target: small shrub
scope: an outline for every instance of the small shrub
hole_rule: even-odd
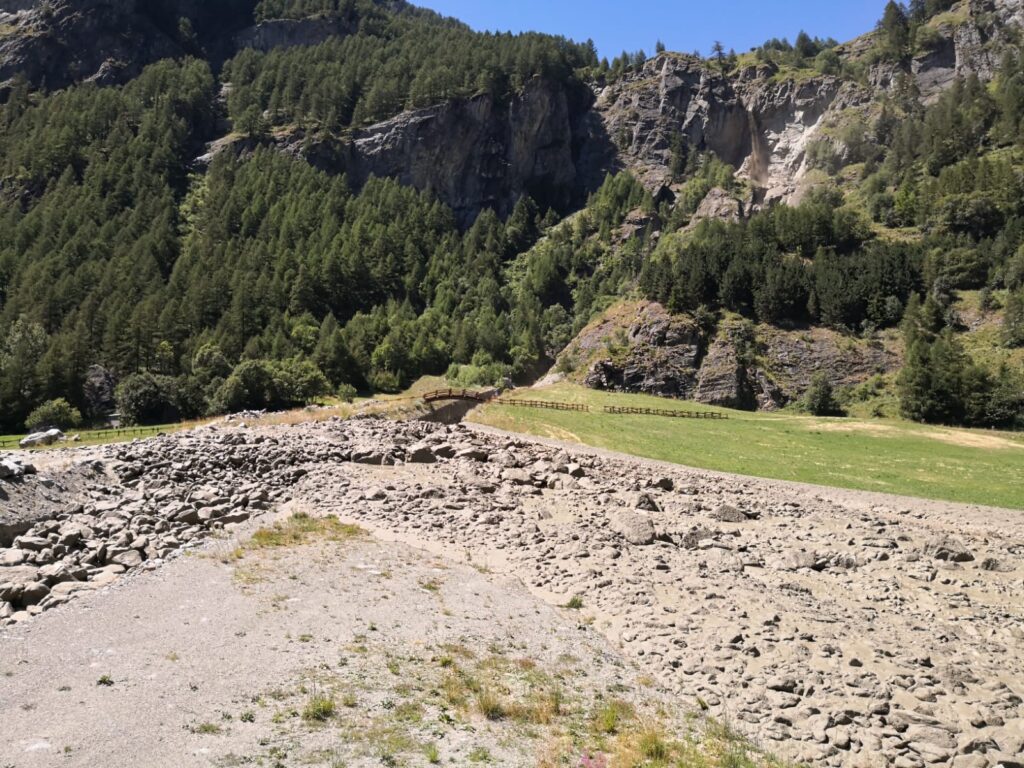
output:
[[[584,605],[583,597],[579,595],[574,595],[567,603],[565,607],[568,609],[577,610],[582,609]]]
[[[832,416],[843,415],[843,411],[837,400],[831,383],[826,373],[821,372],[814,375],[811,384],[804,397],[803,402],[804,408],[814,416]]]
[[[114,685],[114,680],[108,675],[103,675],[98,679],[97,684],[99,686],[106,687],[110,687]]]
[[[350,384],[345,383],[339,386],[337,390],[337,396],[343,403],[347,403],[349,404],[353,402],[357,394],[356,388]]]
[[[82,416],[78,409],[73,406],[64,397],[46,402],[31,412],[26,420],[26,427],[33,432],[53,428],[64,430],[78,427],[82,422]]]
[[[574,347],[566,350],[559,356],[556,365],[556,371],[564,375],[569,375],[575,372],[580,367],[579,351]]]
[[[432,743],[426,746],[425,751],[425,757],[430,764],[440,764],[441,760],[440,753],[437,746]]]
[[[563,714],[563,694],[558,688],[552,688],[539,694],[534,695],[527,705],[514,708],[513,715],[519,721],[536,725],[549,725]]]

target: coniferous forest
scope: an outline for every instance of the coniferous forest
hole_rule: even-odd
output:
[[[892,89],[871,124],[861,124],[843,159],[816,147],[814,163],[860,166],[856,196],[825,184],[794,207],[780,205],[736,222],[690,220],[710,188],[731,186],[733,170],[707,151],[679,146],[672,163],[682,186],[674,201],[656,200],[627,172],[610,174],[579,213],[567,219],[523,196],[505,220],[486,209],[467,227],[433,193],[375,177],[360,187],[264,143],[245,153],[221,152],[204,168],[194,162],[228,119],[235,133],[257,138],[284,126],[338,135],[411,109],[482,94],[508,100],[536,77],[578,88],[624,76],[640,59],[599,61],[593,46],[539,34],[489,35],[403,4],[348,0],[261,0],[256,20],[333,15],[351,32],[317,45],[237,53],[218,73],[201,57],[159,61],[122,86],[82,84],[51,93],[16,80],[0,109],[0,429],[17,432],[39,406],[61,398],[91,420],[118,409],[128,422],[156,422],[245,409],[293,407],[336,392],[399,390],[423,374],[443,374],[470,384],[539,376],[591,317],[625,295],[643,295],[679,313],[735,313],[756,322],[824,325],[854,335],[900,327],[906,342],[906,365],[898,380],[903,414],[916,420],[991,426],[1011,426],[1024,410],[1022,371],[976,365],[961,346],[951,297],[957,290],[1006,291],[1005,345],[1024,346],[1024,76],[1016,53],[1007,52],[991,84],[963,78],[927,107],[909,85]],[[879,27],[879,55],[900,59],[913,44],[916,21],[946,10],[940,5],[887,12]],[[822,62],[836,44],[802,36],[795,47],[776,39],[756,51],[762,62]],[[615,233],[638,210],[647,228],[625,242]],[[913,227],[916,237],[884,236]]]

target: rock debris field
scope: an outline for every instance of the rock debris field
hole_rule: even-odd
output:
[[[655,676],[681,710],[707,709],[781,758],[813,765],[983,768],[1024,766],[1024,526],[1018,513],[715,474],[476,428],[362,419],[284,427],[213,427],[116,446],[7,457],[0,471],[0,641],[0,660],[25,631],[39,636],[75,620],[76,598],[84,597],[93,613],[170,569],[188,565],[181,553],[213,546],[226,535],[278,514],[282,504],[356,524],[382,541],[520,583],[548,605],[583,604],[578,613],[626,660]],[[9,715],[0,677],[0,719]],[[0,759],[15,754],[10,742],[0,745]]]

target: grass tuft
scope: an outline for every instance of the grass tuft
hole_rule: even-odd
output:
[[[336,704],[332,696],[314,691],[302,712],[302,717],[306,722],[313,723],[323,723],[333,718],[336,713]]]
[[[599,734],[612,735],[617,734],[626,722],[633,720],[635,716],[635,711],[629,703],[615,699],[605,702],[596,712],[593,719],[593,727]]]
[[[303,512],[299,512],[286,520],[278,523],[271,527],[258,530],[244,548],[254,550],[302,546],[315,539],[334,541],[345,541],[363,535],[363,530],[357,526],[342,523],[334,516],[315,518]]]

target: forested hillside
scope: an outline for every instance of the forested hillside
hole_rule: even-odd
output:
[[[902,69],[952,4],[890,6],[866,53],[802,35],[795,46],[775,39],[753,52],[765,89],[810,66],[848,88],[874,94],[822,129],[805,151],[813,189],[780,205],[757,204],[756,179],[727,165],[711,150],[714,138],[679,132],[657,144],[670,183],[659,187],[633,168],[622,136],[606,137],[591,115],[564,114],[575,165],[606,168],[581,212],[565,218],[523,194],[504,220],[488,208],[467,223],[426,183],[418,189],[394,178],[351,179],[315,154],[318,147],[366,140],[360,130],[408,110],[481,99],[517,115],[564,97],[522,105],[517,101],[535,82],[551,83],[564,92],[598,92],[612,81],[625,88],[659,66],[640,53],[600,62],[592,45],[539,34],[489,35],[400,2],[361,0],[263,0],[252,7],[253,22],[331,18],[349,32],[307,45],[240,50],[219,69],[197,41],[188,57],[157,62],[123,85],[80,84],[50,93],[15,78],[0,109],[0,428],[13,431],[46,421],[33,410],[55,400],[42,415],[75,411],[95,420],[117,408],[129,421],[157,421],[250,408],[286,408],[335,392],[399,390],[423,374],[442,374],[466,384],[538,377],[593,316],[626,296],[645,296],[712,328],[727,315],[778,326],[825,326],[865,340],[883,328],[902,328],[908,354],[898,388],[906,417],[949,423],[1011,426],[1024,408],[1020,366],[972,362],[960,338],[964,325],[954,309],[957,291],[981,291],[983,310],[1000,316],[1004,349],[1024,346],[1024,83],[1017,49],[1004,45],[991,76],[956,77],[936,98],[924,99]],[[720,50],[707,61],[691,61],[723,95],[747,63]],[[865,60],[896,72],[890,88],[871,90]],[[516,145],[517,139],[485,126],[490,143]],[[731,201],[724,216],[708,207],[710,199]],[[620,142],[616,156],[602,154],[608,141]],[[195,162],[218,139],[209,162]]]
[[[576,71],[598,64],[593,44],[580,44],[541,34],[497,35],[475,33],[456,21],[406,8],[396,14],[365,4],[344,3],[340,12],[356,32],[343,38],[333,38],[319,45],[279,49],[264,53],[246,49],[228,63],[223,77],[232,84],[227,107],[232,118],[243,131],[257,132],[271,125],[298,125],[336,131],[354,125],[364,125],[390,117],[405,109],[431,106],[453,98],[487,93],[503,100],[535,76],[563,82],[574,79]],[[256,12],[266,15],[302,16],[337,3],[321,2],[283,4],[262,2]]]

